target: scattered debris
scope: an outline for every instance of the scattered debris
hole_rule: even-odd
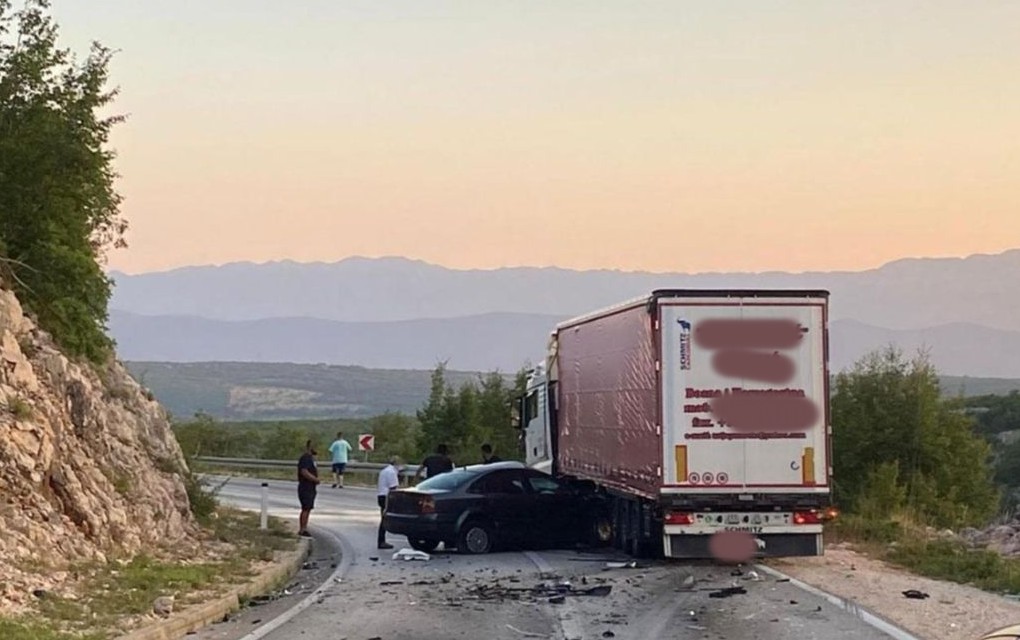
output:
[[[543,634],[535,633],[522,630],[515,627],[511,625],[507,624],[507,628],[513,631],[526,637],[531,637],[542,638],[546,636]]]
[[[627,562],[606,562],[604,568],[607,569],[636,568],[638,568],[637,562],[633,561]]]
[[[560,604],[565,601],[565,596],[587,596],[600,597],[609,595],[612,590],[612,585],[600,585],[583,588],[575,588],[568,582],[562,582],[555,584],[541,583],[533,587],[517,587],[505,586],[497,582],[493,584],[485,584],[477,585],[468,590],[470,599],[481,600],[512,600],[536,602],[542,600],[555,604]]]
[[[714,591],[708,594],[710,598],[724,598],[739,594],[746,594],[747,590],[742,587],[737,586],[733,587],[729,587]]]
[[[615,633],[610,630],[606,630],[608,631],[603,632],[602,637],[605,638],[610,638],[615,637]]]
[[[393,560],[403,560],[407,561],[416,560],[426,561],[430,560],[430,555],[424,552],[415,550],[410,548],[402,548],[393,555]]]
[[[762,579],[758,573],[753,570],[744,575],[744,580],[756,581],[760,581]]]
[[[404,584],[404,580],[395,580],[391,581],[385,581],[379,582],[380,586],[386,586],[399,585]]]
[[[925,599],[930,597],[929,594],[916,590],[912,589],[901,592],[906,597],[912,599]]]
[[[775,581],[778,583],[782,583],[789,582],[792,580],[789,578],[780,578]]]

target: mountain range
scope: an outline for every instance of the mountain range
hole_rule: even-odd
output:
[[[548,334],[557,321],[661,288],[823,288],[831,292],[833,370],[844,368],[869,350],[893,343],[909,351],[925,345],[941,372],[954,375],[1020,377],[1020,253],[1019,249],[994,255],[899,260],[871,270],[855,272],[761,273],[656,273],[521,267],[486,270],[456,270],[403,258],[351,258],[335,263],[270,262],[191,267],[134,275],[112,272],[116,285],[111,304],[110,328],[122,357],[127,360],[301,362],[392,368],[429,368],[442,359],[457,369],[512,371],[542,356]]]

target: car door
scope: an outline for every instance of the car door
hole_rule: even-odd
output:
[[[535,511],[531,496],[525,486],[525,481],[520,469],[509,469],[489,472],[474,482],[468,492],[483,496],[481,514],[492,521],[502,542],[515,543],[526,539],[529,529],[534,526]]]
[[[531,492],[535,526],[533,531],[536,535],[536,542],[547,544],[556,544],[577,539],[579,532],[579,512],[581,504],[576,495],[568,485],[557,480],[548,474],[532,470],[524,471],[527,490]]]

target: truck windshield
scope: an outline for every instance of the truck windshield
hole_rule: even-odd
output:
[[[416,488],[420,490],[437,491],[450,491],[454,490],[478,476],[478,471],[470,471],[463,469],[456,469],[427,479],[417,485]]]

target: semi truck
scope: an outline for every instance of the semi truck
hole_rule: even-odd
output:
[[[822,555],[824,522],[834,516],[831,499],[828,349],[828,292],[823,290],[726,290],[664,289],[560,323],[552,329],[544,360],[529,372],[526,388],[516,408],[526,464],[601,495],[602,513],[593,519],[594,538],[637,557],[711,558],[713,535],[734,530],[753,538],[757,557]]]

